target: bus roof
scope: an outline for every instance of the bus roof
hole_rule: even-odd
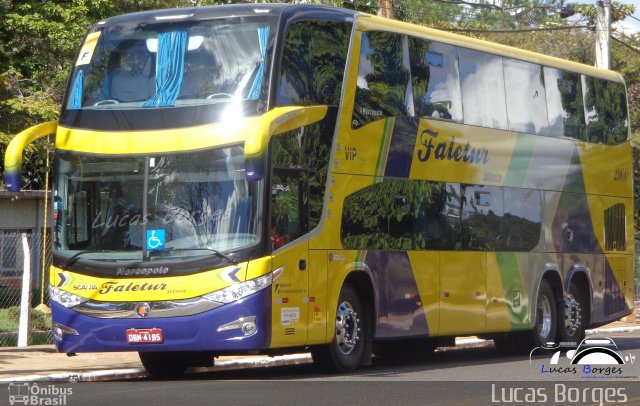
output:
[[[381,30],[395,32],[439,41],[453,45],[472,49],[561,69],[568,70],[587,75],[623,83],[623,78],[619,73],[571,61],[465,36],[435,29],[336,7],[302,4],[237,4],[215,6],[153,10],[121,15],[99,22],[96,26],[138,22],[156,23],[160,21],[173,21],[181,19],[198,20],[234,16],[238,17],[265,14],[274,15],[284,19],[315,18],[324,18],[352,20],[356,20],[358,30],[371,31]]]
[[[251,3],[249,4],[240,4],[184,8],[162,9],[138,12],[112,17],[98,23],[98,25],[108,25],[135,22],[142,22],[157,23],[162,20],[169,21],[175,21],[180,19],[199,20],[226,17],[237,17],[259,15],[274,15],[279,17],[283,16],[288,19],[303,16],[318,18],[323,18],[329,14],[334,17],[338,15],[344,18],[354,19],[357,13],[351,10],[320,5],[288,4],[271,4]]]

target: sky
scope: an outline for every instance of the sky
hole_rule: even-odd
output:
[[[624,32],[629,33],[638,33],[640,30],[640,21],[629,17],[622,23],[620,27]],[[635,5],[636,9],[635,13],[632,15],[638,19],[640,19],[640,0],[622,0],[621,3],[627,4],[631,4]]]

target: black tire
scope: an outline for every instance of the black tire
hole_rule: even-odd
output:
[[[545,347],[545,344],[551,342],[556,343],[556,337],[558,321],[558,316],[555,296],[549,284],[546,280],[542,280],[539,289],[536,301],[535,322],[533,330],[529,332],[529,338],[530,350],[536,347]]]
[[[325,371],[345,373],[353,371],[359,367],[363,359],[366,335],[368,331],[367,318],[363,313],[363,308],[360,299],[351,285],[345,284],[342,288],[339,297],[336,313],[336,324],[335,333],[331,343],[312,349],[312,357],[316,365]]]
[[[588,322],[588,306],[587,295],[585,291],[581,289],[576,284],[572,283],[569,287],[569,291],[567,297],[559,308],[558,325],[558,332],[559,340],[564,343],[573,342],[577,347],[584,338],[586,326]]]
[[[191,361],[190,353],[185,352],[139,352],[140,359],[147,372],[153,376],[161,378],[173,378],[181,376],[189,368]]]

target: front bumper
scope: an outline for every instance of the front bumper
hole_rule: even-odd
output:
[[[61,339],[54,338],[55,345],[58,351],[66,353],[123,351],[214,351],[227,352],[265,349],[269,347],[271,336],[271,289],[264,289],[243,299],[206,312],[188,316],[165,318],[136,318],[118,319],[98,318],[87,316],[52,302],[52,322],[72,329],[78,334],[62,334]],[[164,342],[160,344],[128,344],[125,331],[132,328],[138,329],[159,328],[163,330]],[[247,318],[255,316],[256,332],[246,337],[241,328],[218,331],[219,327],[243,318]]]

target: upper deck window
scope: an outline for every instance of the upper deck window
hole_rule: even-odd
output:
[[[591,77],[587,77],[582,75],[586,126],[586,137],[588,142],[614,145],[625,141],[628,133],[627,108],[625,89],[623,84]]]
[[[137,117],[115,118],[119,113],[134,110],[145,117],[127,129],[150,129],[147,123],[159,120],[149,110],[163,109],[165,115],[175,115],[162,123],[160,128],[199,124],[220,120],[226,107],[233,107],[246,115],[245,109],[250,106],[248,114],[256,113],[266,107],[268,75],[273,45],[276,18],[272,16],[257,16],[187,22],[162,22],[153,24],[127,23],[120,25],[107,25],[87,37],[76,62],[62,116],[62,122],[67,125],[100,129],[121,129],[103,121],[135,121]],[[167,107],[175,107],[182,113],[167,112]],[[86,124],[79,122],[84,116]]]
[[[458,48],[461,89],[464,109],[464,123],[498,129],[508,129],[508,125],[505,96],[502,57],[464,48]]]
[[[556,136],[562,136],[584,141],[585,125],[585,119],[582,89],[581,75],[576,73],[561,70],[548,67],[544,67],[544,75],[550,134]]]
[[[548,127],[547,108],[542,67],[539,65],[507,58],[503,58],[504,67],[506,98],[510,130],[529,134],[548,135]]]
[[[386,117],[405,116],[409,114],[409,104],[413,105],[413,99],[409,97],[410,81],[410,72],[403,59],[404,44],[402,35],[386,32],[369,32],[363,34],[352,124],[352,128],[358,128],[366,124]]]
[[[443,119],[462,122],[462,106],[456,47],[433,41],[428,41],[414,38],[410,38],[410,51],[412,82],[416,116]]]

